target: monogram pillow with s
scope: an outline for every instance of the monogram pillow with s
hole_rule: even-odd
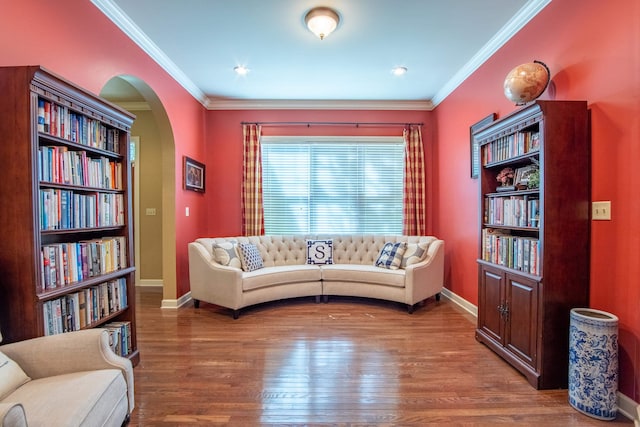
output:
[[[318,265],[329,264],[333,264],[332,251],[333,253],[333,243],[332,239],[324,239],[322,240],[307,240],[307,264],[314,264]]]

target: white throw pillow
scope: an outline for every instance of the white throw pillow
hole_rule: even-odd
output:
[[[234,241],[225,241],[227,242],[215,243],[212,246],[213,257],[214,261],[222,265],[227,266],[238,268],[242,268],[241,261],[237,254],[236,245],[238,244]]]
[[[325,239],[321,240],[306,240],[307,248],[307,264],[317,264],[315,265],[333,264],[332,252],[333,248],[333,243],[332,239]]]
[[[17,363],[0,351],[0,400],[4,399],[5,397],[30,380],[30,379],[20,367]]]
[[[377,259],[374,264],[375,266],[394,270],[399,269],[401,264],[403,255],[405,252],[407,246],[405,242],[392,243],[388,242],[383,246]]]
[[[415,264],[425,259],[427,251],[429,244],[428,242],[423,242],[419,243],[408,243],[406,251],[404,252],[400,268],[404,268],[413,264]]]
[[[241,261],[242,269],[247,272],[252,271],[263,268],[263,261],[259,252],[257,246],[251,243],[237,243],[237,251]]]

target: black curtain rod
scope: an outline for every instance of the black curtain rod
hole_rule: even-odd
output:
[[[242,125],[251,124],[273,126],[304,126],[308,127],[315,126],[328,126],[326,125],[335,126],[353,126],[357,127],[362,126],[413,126],[411,125],[419,126],[423,126],[423,123],[413,123],[391,122],[241,122]]]

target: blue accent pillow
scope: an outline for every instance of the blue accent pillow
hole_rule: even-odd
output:
[[[238,243],[237,246],[238,255],[241,261],[242,269],[248,272],[256,270],[264,267],[262,258],[256,245],[249,243]]]
[[[377,267],[380,267],[394,270],[399,268],[401,264],[407,246],[405,242],[400,242],[396,243],[385,243],[374,265]]]
[[[326,239],[322,240],[307,240],[307,264],[333,264],[332,252],[333,248],[333,243],[332,239]]]

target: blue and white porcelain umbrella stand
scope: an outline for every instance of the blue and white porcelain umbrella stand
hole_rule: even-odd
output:
[[[611,420],[617,417],[618,359],[618,318],[613,314],[598,310],[587,308],[573,308],[570,315],[569,360],[569,372],[568,385],[569,403],[577,410],[591,417],[602,420]]]

